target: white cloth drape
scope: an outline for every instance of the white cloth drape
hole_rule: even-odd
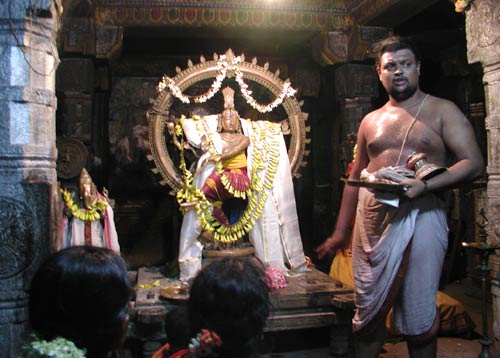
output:
[[[272,189],[266,189],[268,194],[262,214],[249,233],[250,240],[255,250],[255,254],[265,265],[272,266],[289,274],[305,272],[306,264],[300,233],[296,208],[290,165],[282,132],[275,134],[266,134],[278,136],[279,150],[279,162]],[[201,267],[203,245],[197,240],[201,232],[201,227],[195,211],[191,210],[184,215],[181,231],[179,257],[180,280],[188,280],[194,277]],[[191,145],[199,147],[201,141],[193,119],[186,119],[183,123],[184,132]],[[197,170],[194,179],[197,188],[201,188],[206,179],[213,171],[215,166],[209,163],[206,167]],[[251,177],[252,169],[252,157],[257,143],[250,142],[247,152],[248,173]],[[251,138],[253,131],[250,120],[241,120],[242,127],[244,134]],[[209,130],[215,133],[217,116],[207,116],[203,118],[208,124]],[[220,154],[222,143],[216,132],[213,138],[216,149]],[[197,162],[203,162],[203,155]]]

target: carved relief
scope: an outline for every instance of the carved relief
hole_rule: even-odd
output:
[[[33,260],[38,250],[38,246],[35,237],[35,229],[34,225],[35,219],[34,214],[26,204],[20,201],[6,197],[0,197],[0,246],[3,250],[0,250],[0,281],[19,274],[26,270]]]
[[[111,58],[121,50],[123,37],[123,28],[115,26],[96,26],[96,57],[101,58]]]
[[[63,19],[63,25],[61,33],[62,45],[63,52],[75,52],[89,55],[94,53],[94,20],[92,19],[81,17],[69,17],[65,16]]]
[[[485,65],[490,63],[495,63],[499,60],[497,55],[500,49],[500,34],[498,30],[500,26],[500,16],[498,0],[481,0],[473,3],[471,9],[467,11],[466,24],[467,43],[468,59],[469,63],[480,61]]]
[[[88,152],[85,146],[80,140],[68,138],[68,139],[59,140],[57,143],[58,155],[57,162],[57,176],[63,179],[70,179],[76,177],[85,166],[87,161]]]

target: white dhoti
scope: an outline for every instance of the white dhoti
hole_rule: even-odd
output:
[[[353,321],[354,330],[359,331],[368,325],[385,305],[408,246],[410,250],[408,264],[399,294],[394,303],[395,322],[402,334],[411,336],[427,332],[434,323],[436,316],[436,297],[444,258],[446,253],[448,238],[448,231],[445,211],[442,203],[435,195],[431,194],[412,200],[401,199],[397,208],[380,203],[374,198],[374,194],[366,189],[360,188],[356,219],[353,235],[353,271],[355,287],[355,302],[357,309]]]

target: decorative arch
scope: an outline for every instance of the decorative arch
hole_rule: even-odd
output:
[[[152,106],[147,113],[149,124],[149,139],[151,155],[147,159],[154,161],[155,167],[152,171],[159,174],[164,178],[159,182],[163,185],[169,185],[175,192],[182,187],[182,178],[179,170],[172,160],[172,156],[168,151],[166,140],[166,128],[167,120],[170,115],[170,109],[176,97],[184,101],[190,101],[183,93],[188,88],[201,81],[213,78],[222,81],[221,74],[220,58],[238,59],[225,68],[224,72],[225,78],[235,78],[235,72],[242,74],[245,80],[254,82],[266,88],[277,98],[284,97],[281,103],[287,115],[287,123],[291,136],[288,148],[288,155],[290,162],[293,176],[300,177],[299,169],[307,165],[305,159],[308,153],[305,146],[310,140],[306,138],[306,133],[311,129],[305,125],[308,114],[301,111],[301,105],[293,94],[294,90],[288,96],[283,96],[283,91],[290,86],[289,80],[284,81],[279,78],[279,71],[273,73],[268,70],[269,64],[262,66],[257,65],[257,59],[253,57],[252,62],[246,62],[243,54],[235,58],[233,52],[229,49],[225,55],[214,54],[213,60],[207,61],[201,55],[199,64],[195,64],[188,60],[188,67],[184,70],[177,69],[177,75],[173,78],[164,77],[163,81],[159,83],[159,93]],[[213,87],[208,91],[214,94],[220,89],[220,83],[218,88]],[[165,81],[174,85],[172,90]],[[198,102],[203,102],[210,98],[203,98]]]

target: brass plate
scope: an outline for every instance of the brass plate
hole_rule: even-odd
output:
[[[384,191],[394,192],[399,193],[397,192],[402,193],[408,190],[408,186],[397,184],[384,183],[374,182],[355,180],[345,180],[348,185],[359,187],[364,187],[377,190]]]
[[[180,285],[173,285],[160,289],[160,296],[164,298],[179,301],[186,301],[189,297],[189,292],[187,288],[183,287]]]

